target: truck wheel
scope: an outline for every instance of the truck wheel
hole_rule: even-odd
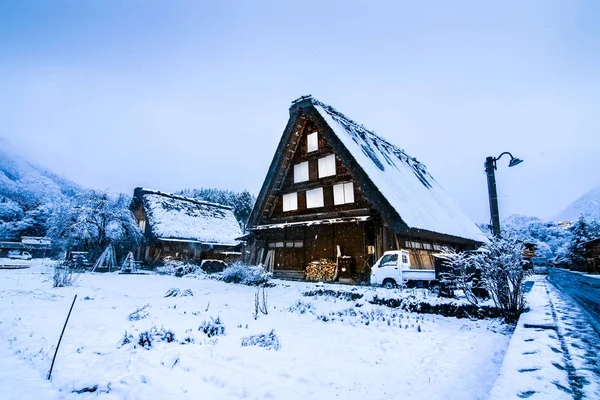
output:
[[[388,279],[390,278],[384,280],[382,286],[387,289],[393,289],[397,287],[397,286],[396,282],[392,279]]]

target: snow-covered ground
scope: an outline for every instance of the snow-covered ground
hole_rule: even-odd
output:
[[[354,291],[365,295],[352,301],[325,296],[306,297],[303,292],[317,288],[316,284],[276,281],[276,286],[266,290],[269,313],[253,318],[256,288],[231,284],[204,278],[182,278],[154,275],[86,274],[80,276],[75,287],[52,289],[51,267],[36,264],[27,270],[0,270],[0,391],[6,399],[49,399],[100,396],[117,399],[245,398],[352,398],[486,399],[497,376],[509,339],[505,327],[495,320],[472,320],[413,314],[367,303],[372,296],[388,297],[392,292],[381,289],[361,288]],[[241,345],[243,337],[275,331],[281,347],[277,350]],[[64,320],[75,293],[78,297],[60,348],[50,384],[45,379]],[[159,341],[156,335],[150,349],[137,344],[140,333],[154,327],[175,333],[175,342]],[[197,329],[204,322],[218,317],[225,327],[224,335],[209,337]],[[148,303],[149,316],[130,322],[128,315]],[[191,289],[193,296],[163,297],[170,288]],[[323,285],[325,289],[352,291],[353,287],[341,285]],[[97,386],[97,392],[78,394],[72,392]],[[132,343],[121,344],[126,333],[133,336]]]
[[[0,258],[0,269],[10,269],[27,268],[33,263],[37,265],[39,265],[39,261],[22,260],[6,258]]]
[[[600,399],[600,368],[598,364],[600,349],[600,338],[581,309],[574,301],[555,287],[542,275],[530,277],[526,285],[530,285],[531,289],[526,296],[529,310],[521,316],[507,352],[498,378],[491,392],[490,399],[524,398],[539,399]]]

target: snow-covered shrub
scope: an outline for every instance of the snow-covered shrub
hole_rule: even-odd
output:
[[[479,298],[481,294],[481,274],[475,265],[473,255],[465,252],[458,252],[453,249],[446,248],[440,256],[443,260],[443,272],[440,273],[440,281],[446,293],[452,293],[455,289],[462,290],[466,298],[470,303],[475,305],[479,304]]]
[[[161,327],[159,331],[154,325],[152,328],[146,331],[141,332],[139,335],[137,344],[147,349],[151,348],[154,341],[163,341],[169,343],[176,342],[175,334],[171,330]],[[130,343],[126,340],[130,340],[130,336],[127,336],[127,331],[122,344]]]
[[[194,334],[192,329],[190,328],[191,329],[186,329],[183,339],[179,342],[182,344],[192,344],[196,342],[196,338]]]
[[[137,321],[148,317],[149,313],[148,309],[150,304],[146,304],[145,306],[139,307],[133,312],[129,314],[128,319],[130,321]]]
[[[163,328],[162,327],[157,336],[158,340],[165,341],[168,343],[174,342],[175,340],[175,335],[171,330],[167,330]]]
[[[172,265],[162,265],[155,268],[155,272],[160,275],[175,275],[176,271],[175,267]]]
[[[138,341],[138,345],[148,349],[152,346],[152,340],[153,334],[149,331],[144,331],[139,334]]]
[[[171,288],[165,293],[164,297],[178,297],[193,296],[193,293],[191,289],[187,289],[183,290],[183,292],[178,288]]]
[[[206,321],[202,322],[198,329],[200,331],[207,335],[210,338],[214,336],[224,335],[225,331],[225,327],[219,317],[215,319],[211,317],[211,319]]]
[[[73,274],[68,264],[60,262],[55,264],[53,274],[53,288],[62,287],[68,287],[73,285],[75,279]]]
[[[338,291],[327,289],[317,289],[319,290],[308,291],[303,293],[303,296],[309,297],[313,297],[322,296],[329,297],[346,300],[347,301],[355,301],[362,298],[363,294],[353,292],[343,291]]]
[[[501,317],[502,315],[497,307],[493,306],[477,304],[456,303],[452,302],[448,303],[432,303],[419,300],[414,297],[396,298],[381,298],[376,295],[368,302],[371,304],[386,306],[390,308],[397,308],[406,312],[424,314],[434,314],[446,317],[467,318],[476,318],[480,319]]]
[[[257,346],[265,348],[269,350],[279,350],[281,346],[280,341],[273,329],[269,334],[263,334],[253,335],[248,337],[242,338],[241,345],[245,347],[250,346]]]
[[[236,263],[225,269],[222,274],[221,279],[226,282],[231,283],[239,283],[247,285],[259,285],[267,283],[271,278],[271,274],[266,271],[262,266],[251,266],[240,263]]]
[[[119,347],[119,348],[128,344],[132,342],[134,339],[133,335],[129,334],[126,330],[124,334],[124,335],[119,344],[117,347]]]
[[[458,288],[462,289],[468,301],[474,305],[478,305],[482,288],[491,297],[500,314],[506,322],[512,323],[516,322],[524,308],[523,287],[523,282],[528,274],[523,267],[523,242],[511,236],[504,238],[491,238],[479,252],[473,254],[450,252],[446,252],[446,265],[450,271],[442,278],[448,283],[456,284]]]
[[[299,299],[296,303],[288,308],[288,311],[293,313],[297,312],[301,314],[305,314],[307,312],[313,312],[313,306],[311,303],[307,303],[303,302]]]
[[[164,297],[178,297],[180,294],[181,293],[179,288],[171,288],[165,293]]]
[[[162,265],[156,268],[156,273],[162,275],[170,275],[180,277],[191,274],[195,274],[201,272],[201,269],[197,265],[190,263],[178,260],[164,260]]]
[[[505,238],[493,238],[485,245],[483,251],[473,257],[474,266],[481,271],[481,283],[488,291],[492,299],[507,323],[515,323],[525,308],[523,283],[528,274],[523,268],[523,242],[510,236]]]
[[[220,260],[206,259],[208,260],[203,260],[200,267],[205,273],[212,273],[223,272],[226,267],[227,269],[227,265],[224,261]]]

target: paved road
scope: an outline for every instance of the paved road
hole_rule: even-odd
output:
[[[567,294],[577,302],[588,314],[592,323],[595,327],[596,331],[600,334],[600,276],[587,276],[584,274],[558,268],[549,268],[549,280],[563,292]]]

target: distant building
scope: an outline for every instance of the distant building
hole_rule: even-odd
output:
[[[598,238],[584,243],[585,248],[585,252],[587,263],[587,273],[600,273],[600,238]]]
[[[34,245],[36,246],[50,248],[51,244],[51,239],[46,237],[38,237],[24,236],[21,238],[21,242],[26,245]]]
[[[136,258],[147,264],[157,263],[167,257],[184,260],[197,261],[204,259],[220,259],[224,260],[239,257],[241,244],[237,239],[242,233],[231,207],[149,189],[139,187],[134,190],[134,194],[131,205],[131,209],[146,240],[145,244],[137,250]]]
[[[0,257],[6,257],[9,251],[20,250],[29,252],[34,257],[43,257],[48,255],[51,248],[51,239],[46,237],[35,237],[23,236],[20,242],[14,242],[6,241],[0,242]]]
[[[254,264],[267,263],[281,277],[302,278],[306,267],[310,262],[324,259],[342,261],[354,277],[367,280],[371,264],[387,250],[410,249],[411,265],[425,269],[434,268],[433,254],[448,246],[460,249],[473,249],[487,240],[475,223],[462,212],[427,171],[424,165],[391,143],[327,105],[309,96],[304,96],[292,103],[289,121],[284,131],[247,225],[247,261]]]
[[[571,221],[559,221],[558,223],[557,221],[557,226],[561,228],[566,229],[570,228],[573,224],[573,222]]]

